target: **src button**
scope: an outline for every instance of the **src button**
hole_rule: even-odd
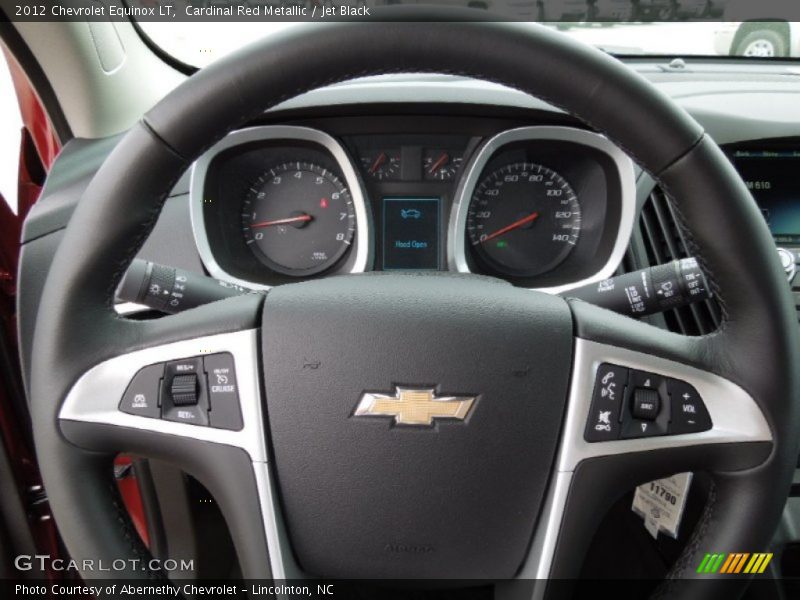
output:
[[[660,401],[658,393],[655,389],[638,388],[634,390],[632,410],[632,417],[645,420],[655,420],[659,414],[660,406]]]
[[[623,410],[622,439],[650,437],[667,434],[669,420],[668,401],[665,379],[657,374],[636,370],[631,370],[628,392]]]

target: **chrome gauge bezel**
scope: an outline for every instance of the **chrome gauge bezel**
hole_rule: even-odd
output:
[[[633,161],[619,148],[604,136],[581,129],[558,126],[533,126],[513,129],[502,132],[489,139],[471,159],[458,185],[448,228],[447,249],[449,270],[464,273],[471,273],[467,256],[466,229],[469,206],[484,169],[496,154],[505,146],[516,142],[549,140],[574,143],[602,152],[610,158],[619,178],[621,196],[620,219],[612,248],[607,261],[594,273],[582,279],[561,285],[529,288],[554,294],[602,280],[612,276],[621,262],[629,243],[635,221],[636,205],[635,171]]]
[[[351,251],[355,253],[349,273],[365,272],[370,266],[372,243],[371,237],[370,214],[367,208],[365,191],[360,177],[349,155],[338,141],[327,133],[312,128],[293,126],[259,126],[238,130],[230,133],[204,153],[192,166],[189,188],[189,197],[191,224],[199,255],[210,276],[219,279],[254,289],[266,290],[273,286],[236,277],[227,272],[216,259],[209,240],[203,207],[203,194],[210,165],[221,152],[240,145],[254,142],[284,140],[290,143],[300,141],[317,145],[329,153],[339,169],[352,198],[356,219],[355,238]]]

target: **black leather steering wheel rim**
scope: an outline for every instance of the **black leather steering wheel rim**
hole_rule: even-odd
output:
[[[773,443],[758,461],[730,462],[730,472],[715,472],[715,492],[695,536],[670,576],[677,579],[691,574],[700,551],[757,551],[766,546],[783,507],[797,456],[800,381],[796,314],[774,252],[773,242],[745,186],[719,149],[694,120],[645,80],[607,55],[538,26],[488,23],[341,23],[309,29],[301,27],[263,40],[197,73],[167,96],[127,134],[92,181],[70,223],[49,274],[41,302],[34,344],[31,400],[37,451],[50,501],[69,551],[79,557],[146,557],[125,516],[109,476],[109,454],[76,447],[57,418],[60,406],[79,377],[99,361],[157,343],[257,326],[261,298],[252,296],[230,301],[224,313],[209,306],[153,322],[132,322],[116,316],[111,305],[118,280],[153,226],[171,186],[192,161],[219,138],[269,108],[309,90],[355,77],[400,72],[434,72],[496,81],[544,99],[607,135],[652,175],[672,199],[723,308],[723,325],[717,333],[696,339],[654,332],[650,327],[572,302],[580,338],[625,346],[711,371],[738,384],[754,397],[772,429]],[[720,592],[715,579],[694,591],[706,597]],[[115,576],[153,576],[152,572],[133,569]],[[677,582],[661,593],[686,594]],[[257,565],[244,565],[245,575],[262,573]],[[245,530],[247,523],[228,523],[233,529]]]

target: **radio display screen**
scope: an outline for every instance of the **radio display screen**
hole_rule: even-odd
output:
[[[439,270],[441,266],[440,235],[441,205],[440,198],[396,197],[385,197],[383,201],[382,219],[383,223],[383,270]]]
[[[757,202],[777,243],[782,244],[800,244],[800,150],[782,150],[778,151],[756,150],[737,150],[733,155],[734,164]]]

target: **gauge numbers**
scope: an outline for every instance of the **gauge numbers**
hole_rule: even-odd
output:
[[[306,276],[319,273],[333,266],[347,251],[353,240],[356,224],[355,212],[350,192],[334,173],[314,163],[298,161],[281,164],[262,174],[250,187],[243,202],[242,229],[245,242],[260,261],[274,271],[293,276]]]
[[[565,178],[555,171],[536,163],[518,162],[503,166],[484,177],[476,188],[469,207],[467,219],[468,238],[477,257],[498,273],[514,277],[531,277],[548,272],[563,262],[578,242],[581,231],[581,208],[576,194]]]

